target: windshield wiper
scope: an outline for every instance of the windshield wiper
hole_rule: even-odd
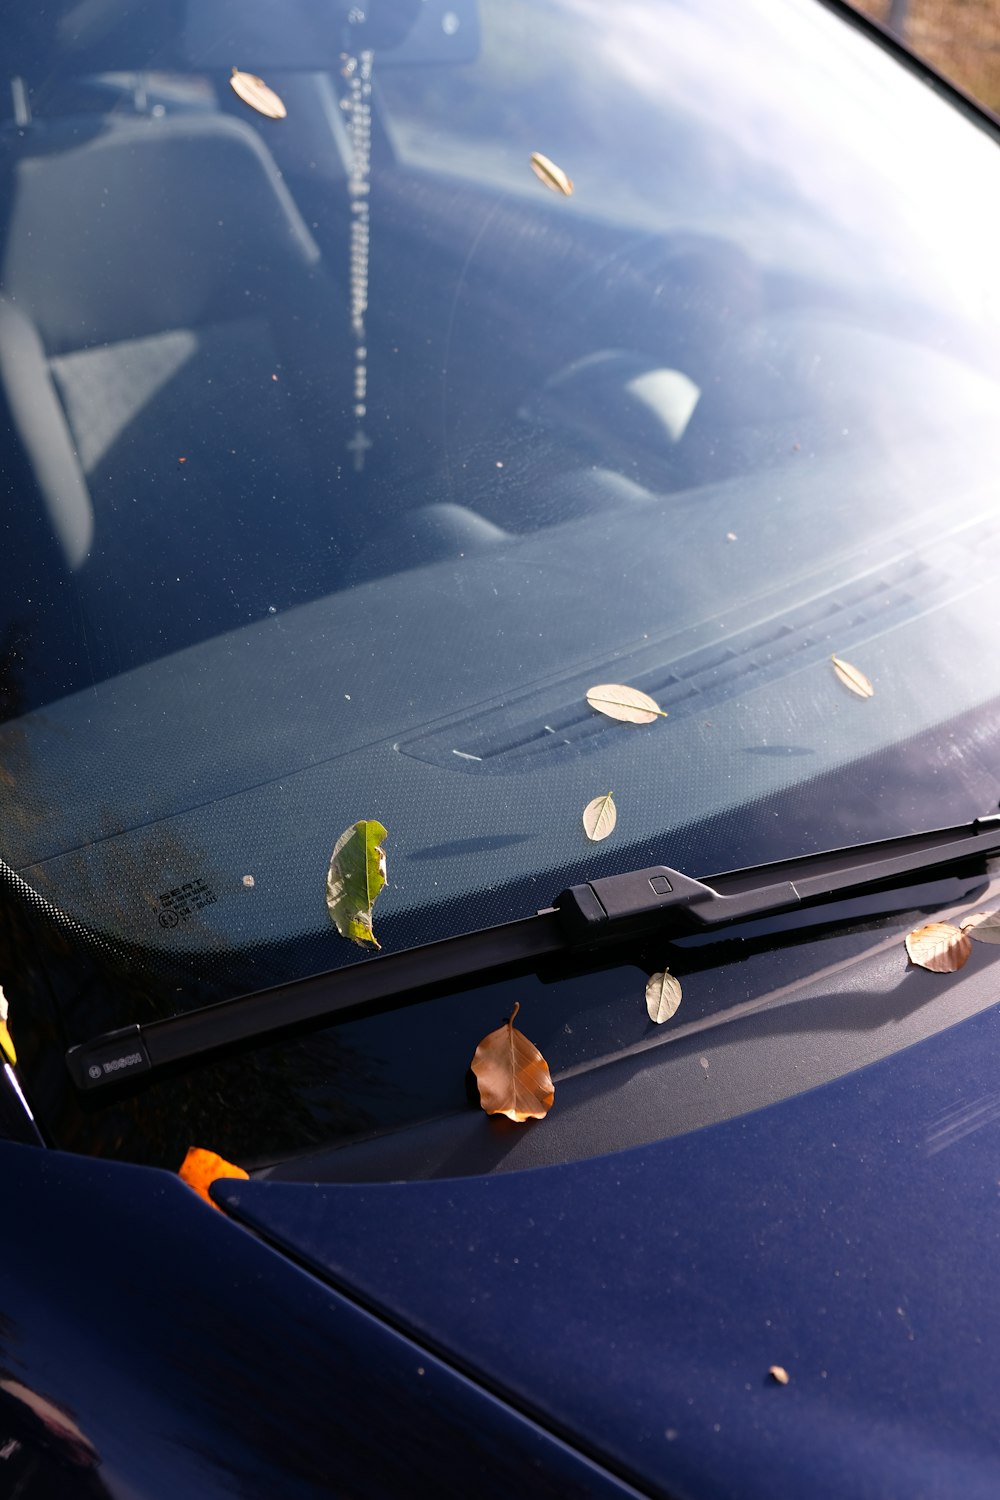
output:
[[[534,916],[411,949],[228,1000],[162,1020],[117,1029],[70,1048],[65,1058],[78,1089],[95,1090],[156,1069],[198,1062],[213,1054],[231,1052],[251,1042],[420,1002],[430,987],[484,976],[551,955],[575,953],[639,938],[681,936],[851,895],[948,866],[968,865],[1000,852],[1000,814],[990,814],[971,823],[811,855],[696,880],[668,867],[656,866],[572,886]]]

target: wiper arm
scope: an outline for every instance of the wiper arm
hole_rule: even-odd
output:
[[[968,865],[1000,852],[1000,813],[966,824],[815,854],[697,880],[662,865],[572,886],[536,915],[271,988],[150,1023],[117,1029],[69,1049],[65,1059],[77,1088],[90,1091],[151,1070],[198,1062],[211,1055],[233,1051],[248,1043],[402,1006],[425,999],[427,988],[487,974],[548,956],[573,953],[638,938],[679,936],[853,894],[947,866]]]

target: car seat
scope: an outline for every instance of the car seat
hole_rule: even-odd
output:
[[[87,674],[100,678],[336,587],[346,534],[338,480],[339,447],[349,434],[350,369],[345,298],[327,274],[315,243],[258,134],[239,119],[210,113],[42,122],[0,137],[0,160],[9,201],[8,234],[0,255],[0,382],[11,426],[31,467],[36,494],[17,493],[9,524],[26,525],[37,506],[51,531],[86,636]]]

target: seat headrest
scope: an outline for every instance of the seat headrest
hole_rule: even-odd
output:
[[[14,201],[0,281],[4,292],[33,322],[49,355],[181,327],[264,313],[275,286],[293,289],[320,254],[266,149],[250,127],[233,117],[193,115],[122,121],[87,139],[75,134],[70,125],[45,132],[44,151],[35,150],[35,136],[14,169]]]
[[[358,46],[393,49],[405,39],[420,15],[423,0],[367,0],[362,8],[353,0],[50,0],[44,5],[34,3],[10,7],[4,18],[4,65],[8,76],[21,73],[33,81],[57,71],[78,74],[131,70],[229,71],[232,66],[258,71],[280,69],[329,71],[337,68],[349,34]],[[362,25],[348,22],[360,9],[365,13]]]

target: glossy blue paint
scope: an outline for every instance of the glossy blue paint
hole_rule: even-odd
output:
[[[269,1181],[218,1184],[214,1191],[237,1213],[420,1339],[426,1340],[656,1494],[770,1500],[774,1497],[983,1497],[1000,1495],[1000,1320],[994,1288],[1000,1241],[1000,1014],[994,1009],[864,1070],[755,1114],[614,1156],[522,1173],[395,1185],[291,1185]],[[785,1366],[791,1379],[783,1388],[767,1376],[770,1365]]]
[[[22,1500],[51,1500],[55,1494],[205,1500],[228,1496],[313,1500],[320,1496],[370,1497],[434,1496],[625,1497],[633,1493],[557,1440],[207,1206],[170,1174],[0,1143],[0,1192],[4,1206],[0,1268],[0,1420],[17,1423],[21,1442],[55,1449],[60,1484],[36,1470]],[[78,1463],[25,1405],[34,1396],[54,1404],[74,1426]],[[25,1456],[0,1439],[0,1496],[12,1493],[4,1479]]]

